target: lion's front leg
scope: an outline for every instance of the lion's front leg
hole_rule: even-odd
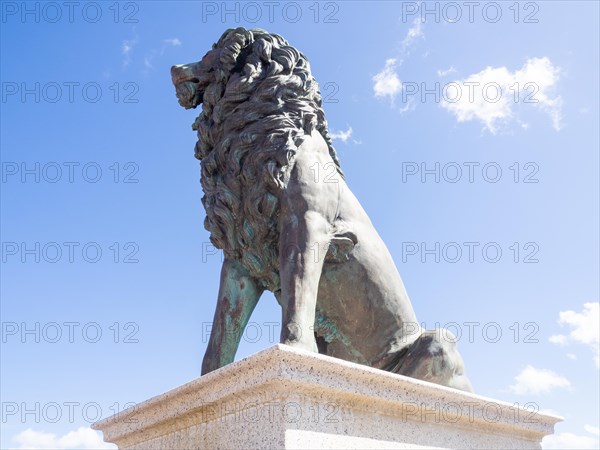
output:
[[[279,262],[281,289],[282,323],[281,342],[290,345],[311,351],[318,352],[314,334],[314,326],[319,282],[322,272],[327,247],[331,239],[331,226],[335,218],[339,199],[339,178],[336,171],[332,176],[323,177],[315,176],[314,169],[319,167],[322,173],[327,167],[334,167],[326,142],[315,129],[310,136],[305,136],[305,140],[298,149],[286,188],[280,199],[280,223]]]
[[[299,215],[292,215],[282,227],[280,243],[280,265],[282,320],[281,342],[285,344],[311,351],[318,352],[314,334],[314,327],[318,288],[319,282],[323,267],[325,252],[321,251],[328,237],[329,224],[320,214],[313,212],[307,212]]]
[[[202,363],[202,375],[217,369],[233,361],[243,332],[254,309],[263,291],[255,280],[247,272],[238,261],[226,259],[222,267],[219,292],[209,343]]]

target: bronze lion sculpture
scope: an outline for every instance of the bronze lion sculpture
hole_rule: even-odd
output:
[[[211,242],[224,253],[217,304],[211,335],[202,366],[202,375],[233,361],[244,329],[262,293],[266,290],[273,292],[282,309],[281,343],[467,391],[472,391],[452,335],[447,330],[425,331],[419,325],[394,261],[363,208],[347,186],[328,131],[318,84],[311,74],[307,58],[280,36],[258,29],[228,29],[200,62],[172,67],[171,73],[179,103],[187,109],[203,106],[193,126],[198,135],[194,156],[201,161],[202,202],[206,211],[205,227],[210,233]]]

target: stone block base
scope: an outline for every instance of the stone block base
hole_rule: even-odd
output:
[[[533,412],[502,402],[325,356],[301,351],[279,344],[142,403],[129,410],[96,423],[91,428],[103,431],[105,441],[117,444],[122,449],[291,448],[303,449],[430,448],[495,448],[510,449],[539,448],[543,437],[553,433],[554,424],[561,418]]]

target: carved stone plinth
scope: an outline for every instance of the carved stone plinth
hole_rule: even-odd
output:
[[[105,441],[117,444],[121,449],[290,448],[344,449],[359,448],[498,448],[506,449],[539,448],[543,437],[553,433],[554,426],[561,418],[530,411],[502,402],[329,357],[301,351],[282,345],[277,345],[139,404],[134,408],[96,423],[91,428],[103,431]]]

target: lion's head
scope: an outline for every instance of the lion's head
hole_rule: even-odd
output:
[[[227,257],[238,259],[269,291],[279,290],[278,251],[279,239],[278,222],[280,193],[286,186],[286,175],[293,165],[294,156],[304,138],[316,129],[323,137],[329,148],[329,153],[340,171],[337,157],[329,136],[318,85],[311,73],[307,58],[278,35],[258,29],[249,30],[238,28],[227,30],[200,62],[186,65],[174,66],[171,71],[179,103],[187,109],[202,105],[202,111],[191,128],[199,132],[194,154],[201,162],[201,184],[205,194],[202,201],[207,213],[204,226],[211,234],[211,241],[218,248],[222,249]]]

